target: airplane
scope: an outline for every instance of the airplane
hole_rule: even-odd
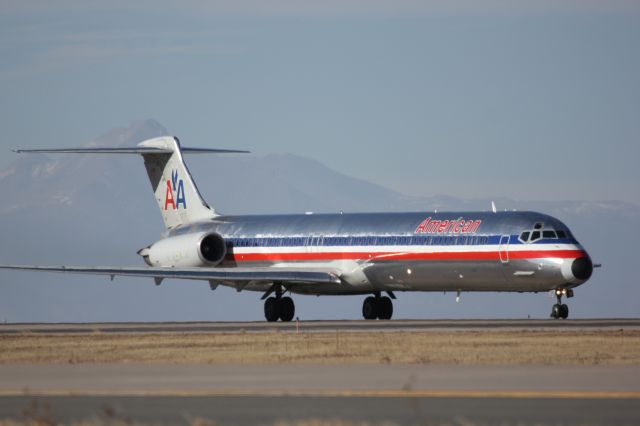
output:
[[[249,151],[181,147],[178,137],[163,136],[146,140],[131,148],[73,148],[13,150],[18,153],[137,154],[142,156],[166,230],[160,240],[137,251],[147,266],[122,267],[1,265],[0,269],[7,269],[105,275],[113,279],[117,276],[149,277],[159,286],[164,279],[183,279],[207,281],[213,291],[220,285],[262,293],[265,319],[270,322],[292,320],[295,315],[294,300],[285,294],[318,295],[365,295],[362,306],[362,317],[367,320],[388,320],[392,318],[394,293],[416,291],[471,292],[555,292],[556,299],[550,316],[555,319],[566,319],[569,315],[568,306],[562,302],[562,296],[573,297],[575,288],[591,278],[594,266],[588,253],[577,241],[567,226],[554,217],[536,212],[514,211],[497,212],[494,204],[492,211],[383,213],[251,215],[223,215],[204,201],[183,159],[183,154],[223,153],[245,153]]]

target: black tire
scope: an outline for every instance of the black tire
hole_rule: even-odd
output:
[[[371,296],[364,299],[362,311],[364,319],[369,320],[375,320],[377,317],[377,306],[376,299]]]
[[[392,302],[390,298],[385,296],[378,298],[377,302],[378,306],[377,305],[378,311],[378,318],[382,320],[390,320],[393,314],[393,306]]]
[[[555,319],[559,319],[560,317],[560,304],[555,304],[552,309],[551,316],[550,314],[551,318]]]
[[[284,322],[290,322],[294,318],[295,312],[295,306],[293,301],[291,297],[284,297],[280,299],[280,319]]]
[[[278,302],[275,297],[270,297],[265,300],[264,306],[264,311],[265,317],[268,322],[276,322],[280,315],[280,307]]]
[[[566,304],[562,304],[561,306],[560,304],[559,314],[560,318],[565,319],[567,319],[569,315],[569,309],[567,305]]]

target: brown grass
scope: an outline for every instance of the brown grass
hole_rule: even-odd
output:
[[[614,330],[502,331],[453,331],[357,332],[289,333],[275,331],[263,333],[184,333],[126,334],[96,333],[79,335],[63,334],[42,335],[30,333],[0,336],[0,363],[258,363],[303,363],[326,364],[352,363],[487,364],[640,365],[640,330]]]

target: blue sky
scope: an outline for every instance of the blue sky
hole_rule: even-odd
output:
[[[447,194],[465,197],[506,196],[524,200],[549,199],[625,200],[640,203],[640,22],[640,3],[631,1],[474,1],[444,2],[344,0],[315,2],[283,0],[279,1],[141,1],[137,2],[67,1],[0,1],[0,122],[2,133],[0,168],[16,159],[9,147],[78,146],[111,129],[141,118],[156,118],[187,145],[250,149],[257,153],[287,152],[314,158],[335,169],[413,195]]]

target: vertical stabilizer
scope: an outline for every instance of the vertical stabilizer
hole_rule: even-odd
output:
[[[202,198],[183,159],[179,141],[176,137],[164,136],[140,142],[137,147],[144,148],[156,148],[163,152],[152,152],[142,154],[155,197],[161,212],[165,226],[169,229],[183,224],[210,219],[216,216],[215,211]]]

